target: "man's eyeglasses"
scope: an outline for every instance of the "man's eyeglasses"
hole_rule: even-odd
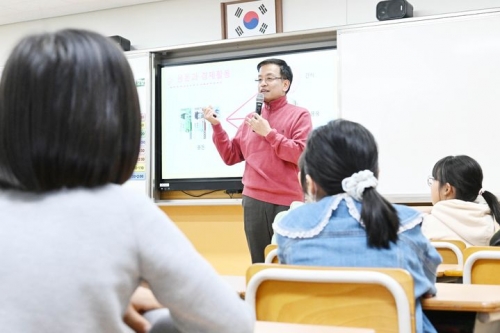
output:
[[[275,80],[284,79],[281,77],[268,77],[264,78],[259,78],[254,81],[260,84],[264,81],[266,83],[271,83],[275,81]]]
[[[430,176],[428,176],[427,181],[428,186],[432,186],[433,182],[435,181],[434,177]]]

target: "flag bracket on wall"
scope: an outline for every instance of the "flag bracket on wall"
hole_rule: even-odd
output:
[[[227,39],[254,36],[273,34],[283,31],[282,12],[282,0],[250,0],[248,1],[239,1],[225,2],[221,3],[222,38]]]

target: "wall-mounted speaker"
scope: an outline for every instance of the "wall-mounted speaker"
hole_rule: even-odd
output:
[[[390,0],[386,1],[382,1],[377,4],[376,9],[376,16],[379,21],[397,19],[405,18],[409,17],[413,17],[413,6],[405,0]]]
[[[131,47],[130,40],[129,40],[121,36],[117,35],[113,36],[108,37],[110,38],[116,42],[122,49],[124,51],[130,51],[130,45]]]

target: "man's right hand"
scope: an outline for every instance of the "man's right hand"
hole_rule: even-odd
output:
[[[209,106],[207,107],[202,109],[202,110],[204,114],[204,118],[213,125],[216,125],[220,123],[220,122],[217,118],[217,116],[215,112],[212,107],[213,106]]]

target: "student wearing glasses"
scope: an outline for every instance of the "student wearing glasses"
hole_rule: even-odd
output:
[[[303,195],[297,177],[298,168],[297,162],[304,148],[307,137],[312,128],[311,114],[305,109],[288,103],[286,95],[290,88],[293,78],[292,70],[285,61],[278,59],[267,59],[257,64],[258,76],[256,81],[259,93],[265,95],[261,115],[254,112],[248,115],[233,138],[229,138],[211,107],[204,108],[205,119],[213,125],[213,141],[224,162],[229,165],[245,161],[245,168],[242,181],[244,185],[243,194],[244,224],[247,241],[253,263],[264,261],[264,249],[271,241],[273,234],[272,224],[275,217],[279,212],[287,210],[293,201],[303,201]]]
[[[483,175],[482,170],[478,162],[466,155],[448,156],[441,159],[433,166],[432,175],[428,179],[428,183],[431,188],[431,197],[433,205],[431,212],[425,216],[422,226],[422,230],[425,236],[432,240],[463,240],[467,245],[480,246],[487,246],[495,232],[499,230],[500,214],[500,205],[496,196],[482,187]]]

